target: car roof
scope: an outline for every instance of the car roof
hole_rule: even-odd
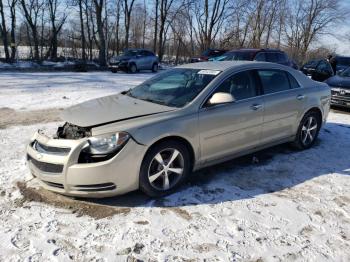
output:
[[[126,51],[146,51],[154,53],[151,51],[152,50],[142,48],[130,48],[123,50]]]
[[[270,48],[244,48],[240,49],[235,49],[228,51],[231,52],[263,52],[261,51],[268,52],[283,52],[282,50]]]
[[[215,61],[211,62],[202,62],[186,64],[175,67],[178,68],[197,69],[208,70],[212,70],[225,71],[230,69],[248,66],[258,66],[262,68],[271,68],[271,66],[283,68],[285,68],[285,66],[281,66],[278,64],[265,62],[247,61]]]

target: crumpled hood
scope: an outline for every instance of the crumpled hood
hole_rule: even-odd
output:
[[[62,115],[62,119],[67,122],[82,127],[93,127],[124,120],[170,111],[174,110],[174,108],[161,105],[133,98],[126,95],[118,94],[117,95],[113,95],[90,100],[71,107],[63,111]]]
[[[331,86],[343,88],[350,88],[350,77],[342,77],[337,75],[330,78],[326,81],[327,84]]]

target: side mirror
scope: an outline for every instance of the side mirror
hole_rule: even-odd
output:
[[[234,97],[229,93],[219,92],[217,93],[216,93],[209,99],[208,104],[210,105],[214,105],[228,103],[234,102],[235,101]]]

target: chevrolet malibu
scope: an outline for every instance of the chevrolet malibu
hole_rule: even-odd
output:
[[[322,125],[326,120],[329,111],[331,91],[327,84],[313,81],[301,73],[291,68],[276,64],[260,62],[225,61],[220,63],[212,62],[197,63],[179,66],[159,74],[132,89],[118,94],[91,100],[67,109],[63,114],[64,125],[59,127],[55,135],[46,134],[42,131],[36,132],[27,147],[27,161],[32,174],[38,179],[44,188],[63,194],[82,197],[104,197],[116,195],[139,189],[153,197],[162,196],[172,192],[195,170],[281,143],[292,142],[298,149],[308,149],[314,144]]]

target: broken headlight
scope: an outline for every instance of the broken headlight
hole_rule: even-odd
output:
[[[107,154],[112,153],[118,150],[126,143],[129,138],[129,135],[125,132],[120,132],[110,135],[95,137],[90,137],[88,140],[88,144],[86,148],[84,148],[84,151],[86,151],[92,154],[100,155],[101,154]]]
[[[107,160],[111,158],[126,144],[130,137],[129,133],[123,132],[118,132],[116,133],[102,136],[90,137],[87,141],[86,145],[83,148],[80,154],[78,162],[81,163],[85,163],[98,162]]]

